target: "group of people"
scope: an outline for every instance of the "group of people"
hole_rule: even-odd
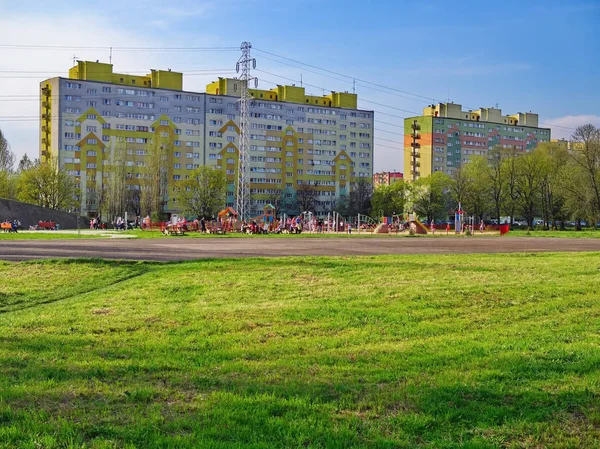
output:
[[[21,224],[19,220],[15,219],[11,221],[7,219],[2,222],[2,230],[5,232],[12,232],[17,233],[19,228],[21,227]]]
[[[100,229],[105,230],[106,228],[106,223],[102,223],[100,219],[96,217],[90,220],[90,230],[98,230]]]

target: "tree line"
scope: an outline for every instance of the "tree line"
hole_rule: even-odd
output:
[[[372,213],[388,216],[414,210],[419,216],[428,221],[448,218],[448,214],[457,209],[459,202],[467,214],[479,220],[494,219],[500,224],[502,217],[510,217],[511,225],[515,217],[523,217],[531,228],[536,217],[541,217],[546,228],[556,228],[564,226],[565,221],[596,223],[600,220],[600,129],[590,124],[576,128],[568,145],[564,142],[541,143],[535,150],[527,153],[497,146],[487,152],[487,156],[476,156],[456,170],[451,177],[440,171],[411,183],[397,182],[389,186],[382,186],[374,190],[372,198]]]
[[[568,220],[596,223],[600,220],[600,129],[590,124],[576,128],[568,148],[564,143],[543,143],[528,153],[498,146],[487,151],[487,156],[476,156],[456,170],[451,177],[439,171],[410,183],[401,181],[373,189],[370,180],[362,178],[355,182],[347,195],[331,199],[330,209],[348,217],[360,214],[375,216],[391,216],[413,211],[424,220],[445,220],[460,204],[467,214],[479,220],[494,219],[500,224],[502,217],[523,217],[531,228],[536,217],[541,217],[546,227],[558,228]],[[158,221],[170,196],[167,186],[174,185],[175,207],[186,215],[212,217],[225,205],[228,184],[224,171],[204,166],[193,171],[184,179],[170,183],[171,152],[167,140],[157,139],[146,148],[146,166],[139,174],[140,190],[127,189],[128,178],[133,175],[127,171],[125,146],[117,142],[106,149],[108,162],[103,168],[104,176],[97,191],[88,195],[102,215],[110,219],[123,214],[126,209],[140,215],[151,215]],[[16,159],[0,130],[0,197],[10,198],[54,209],[79,210],[79,187],[65,171],[57,169],[56,160],[45,163],[24,156],[15,167]],[[316,211],[318,193],[312,186],[302,185],[292,194],[285,192],[267,198],[277,209],[292,212]]]
[[[25,154],[15,167],[16,158],[1,130],[0,131],[0,197],[17,200],[56,210],[74,210],[76,203],[76,189],[73,179],[65,171],[53,169],[52,164],[42,163],[37,159],[32,160]]]

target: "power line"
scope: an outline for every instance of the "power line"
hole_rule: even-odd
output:
[[[301,70],[316,74],[320,76],[323,76],[346,83],[351,83],[355,86],[357,80],[353,78],[352,81],[347,79],[343,79],[308,69],[282,61],[272,58],[267,57],[263,55],[261,58],[269,60],[274,62]],[[363,84],[358,83],[360,87],[396,96],[409,100],[418,102],[423,103],[423,99],[414,98],[401,94],[395,92],[391,92],[388,90],[384,90]],[[430,100],[434,100],[432,97]]]
[[[306,63],[270,52],[256,48],[255,50],[261,53],[267,54],[288,61],[328,73],[362,83],[396,92],[399,92],[406,95],[410,95],[416,97],[429,101],[430,100],[434,103],[438,101],[436,98],[405,91],[391,87],[354,77]],[[538,124],[570,130],[574,130],[574,128],[551,124],[545,122],[541,122]],[[474,110],[479,108],[469,107],[465,105],[466,108]],[[319,74],[322,76],[334,77],[324,74]],[[298,67],[287,64],[293,67],[299,68]],[[267,58],[272,60],[272,58]],[[336,79],[340,78],[333,78]]]
[[[0,73],[11,73],[38,74],[63,74],[66,72],[62,70],[54,71],[50,70],[44,71],[32,71],[10,70],[0,70]],[[181,69],[177,71],[187,74],[189,73],[202,72],[234,72],[234,70],[229,68],[219,69],[196,69]],[[133,73],[137,73],[148,74],[148,70],[121,70],[129,74]],[[102,72],[86,71],[87,75],[104,74],[107,72]]]
[[[359,82],[394,91],[399,92],[404,94],[422,98],[428,100],[435,100],[434,98],[425,96],[418,94],[413,93],[390,87],[351,76],[309,64],[279,55],[274,53],[259,49],[254,50],[267,54],[289,61],[329,73],[346,78],[358,81]]]
[[[10,44],[0,45],[0,49],[36,50],[40,49],[44,50],[48,49],[61,50],[108,50],[112,49],[114,51],[239,51],[239,47],[157,47],[133,47],[99,46],[73,46],[51,45],[32,45]]]
[[[232,70],[218,70],[220,71],[202,72],[198,73],[192,72],[187,72],[186,77],[204,76],[208,76],[221,75],[227,73],[236,73]],[[0,75],[0,79],[44,79],[48,76],[38,75],[40,76],[28,75]],[[66,74],[62,73],[58,73],[55,77],[68,78],[68,76],[60,76]],[[72,79],[75,81],[96,81],[94,80],[84,80]],[[139,86],[128,86],[131,87],[141,87]],[[143,73],[142,71],[138,73]]]

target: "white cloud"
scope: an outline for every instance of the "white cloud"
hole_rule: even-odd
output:
[[[600,116],[596,115],[569,115],[567,116],[545,120],[543,126],[549,126],[551,129],[551,134],[553,139],[570,139],[576,127],[588,124],[592,124],[597,127],[600,127]]]

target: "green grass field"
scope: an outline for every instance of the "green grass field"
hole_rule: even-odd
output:
[[[0,265],[0,448],[372,448],[600,448],[600,253],[593,253],[540,254],[212,260],[170,264],[91,261],[51,261]]]

